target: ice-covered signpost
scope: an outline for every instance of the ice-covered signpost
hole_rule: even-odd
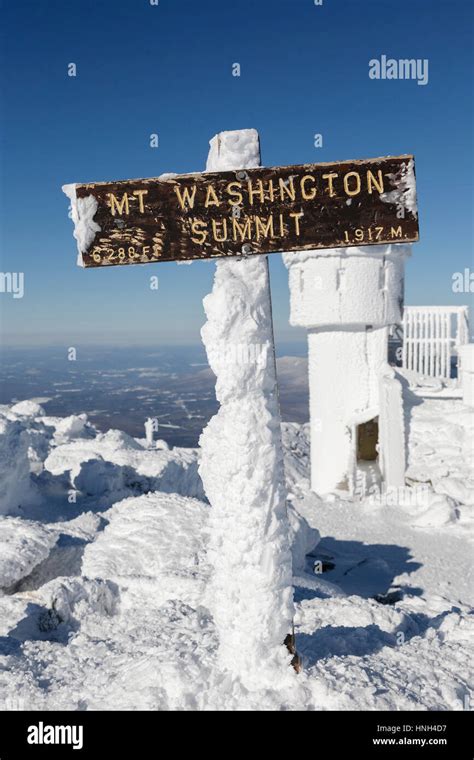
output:
[[[203,300],[208,322],[201,331],[209,362],[216,376],[216,395],[221,407],[200,436],[202,454],[200,472],[206,493],[212,506],[210,521],[210,559],[215,569],[208,596],[219,634],[219,657],[222,668],[242,679],[247,687],[266,679],[271,687],[275,666],[283,666],[289,655],[282,645],[291,628],[293,613],[292,576],[275,360],[268,264],[267,256],[249,258],[232,258],[217,262],[213,291]],[[239,180],[246,180],[246,170],[260,166],[259,137],[254,129],[219,134],[212,140],[207,165],[207,171],[237,170]]]
[[[81,266],[93,267],[218,258],[213,292],[203,300],[208,320],[202,331],[210,365],[216,374],[216,394],[221,406],[201,435],[201,475],[211,506],[209,555],[215,568],[208,598],[219,633],[219,659],[224,671],[237,677],[247,689],[271,686],[276,668],[289,663],[288,642],[292,616],[291,560],[290,556],[267,258],[256,254],[348,247],[364,241],[364,245],[415,241],[419,238],[416,214],[397,217],[397,201],[405,186],[405,168],[413,157],[403,156],[324,164],[266,168],[260,166],[259,138],[255,129],[221,133],[212,139],[206,173],[63,186],[70,200]]]

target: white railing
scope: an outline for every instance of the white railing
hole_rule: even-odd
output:
[[[450,379],[451,367],[451,357],[457,353],[457,348],[469,342],[468,306],[406,306],[404,310],[403,327],[403,342],[402,365],[404,369],[411,370],[425,376]]]

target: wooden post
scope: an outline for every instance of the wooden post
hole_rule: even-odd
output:
[[[284,644],[294,646],[291,630],[293,613],[292,573],[276,373],[267,256],[249,257],[217,261],[213,291],[203,300],[208,320],[201,332],[210,365],[216,375],[216,395],[221,406],[200,436],[201,454],[200,474],[211,505],[209,555],[214,568],[208,599],[219,634],[219,661],[222,669],[243,682],[247,688],[256,688],[265,683],[271,684],[276,669],[288,662],[288,652]],[[238,174],[260,163],[259,139],[255,130],[222,133],[213,138],[207,166],[209,171],[236,169]],[[235,347],[242,345],[258,347],[263,361],[238,362]]]

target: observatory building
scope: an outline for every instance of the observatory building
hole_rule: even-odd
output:
[[[321,494],[340,491],[363,495],[373,484],[398,487],[404,485],[406,449],[402,387],[387,359],[389,326],[401,323],[404,292],[404,263],[410,252],[411,245],[398,244],[363,247],[355,247],[284,254],[284,261],[289,270],[290,302],[290,324],[307,328],[310,401],[311,465],[311,488]]]

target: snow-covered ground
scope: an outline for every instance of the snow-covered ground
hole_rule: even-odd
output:
[[[474,413],[456,399],[417,397],[409,409],[409,487],[400,493],[372,494],[360,501],[341,498],[322,501],[309,491],[309,446],[307,425],[283,423],[295,591],[297,648],[303,659],[303,673],[275,670],[272,688],[265,682],[250,691],[217,666],[218,635],[205,597],[210,571],[207,554],[209,510],[198,473],[198,451],[190,449],[147,448],[146,443],[115,430],[101,435],[83,417],[49,418],[35,401],[0,407],[0,707],[7,709],[261,709],[352,709],[468,709],[473,657],[472,611],[472,542]]]

